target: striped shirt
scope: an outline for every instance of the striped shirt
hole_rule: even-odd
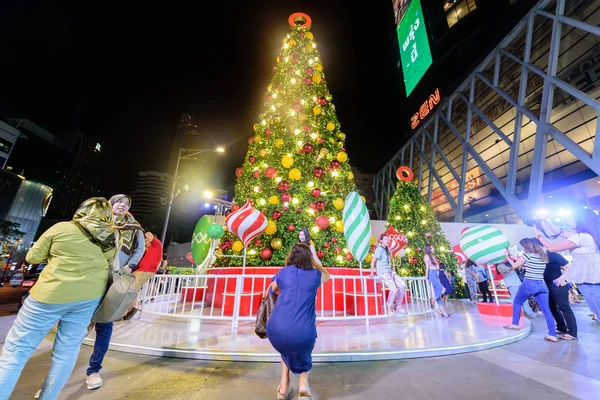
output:
[[[538,280],[544,281],[544,272],[546,267],[546,263],[536,254],[523,254],[525,261],[524,267],[526,268],[525,279]]]

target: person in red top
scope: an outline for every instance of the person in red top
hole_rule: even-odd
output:
[[[150,232],[145,232],[145,247],[146,249],[144,255],[138,264],[137,268],[133,273],[137,281],[140,288],[141,289],[143,285],[154,277],[162,261],[162,256],[163,250],[161,242]],[[132,318],[137,313],[138,309],[133,306],[137,300],[137,298],[130,310],[123,319],[128,320]]]

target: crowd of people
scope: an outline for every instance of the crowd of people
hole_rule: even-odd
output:
[[[99,197],[86,200],[78,208],[71,221],[57,223],[42,234],[26,255],[27,262],[33,264],[47,263],[38,280],[19,311],[16,319],[7,335],[0,359],[0,400],[8,399],[13,391],[25,364],[50,330],[56,326],[56,336],[52,352],[52,361],[48,375],[41,389],[34,397],[41,399],[56,399],[72,372],[83,340],[90,330],[93,317],[105,295],[113,272],[122,267],[134,277],[138,289],[155,275],[162,263],[162,243],[149,232],[145,232],[129,211],[131,198],[125,195],[115,195],[108,200]],[[112,334],[112,322],[95,324],[96,336],[94,350],[89,362],[86,381],[88,389],[98,389],[103,383],[99,374]],[[137,311],[132,303],[124,319],[129,319]]]

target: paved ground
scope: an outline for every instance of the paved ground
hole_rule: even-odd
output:
[[[372,400],[401,399],[437,400],[442,399],[491,399],[522,400],[600,399],[600,326],[589,319],[587,306],[577,306],[576,311],[580,328],[580,341],[550,344],[542,340],[545,329],[542,318],[534,318],[534,330],[528,338],[520,342],[497,349],[456,356],[400,361],[391,361],[315,364],[311,377],[313,399],[368,399]],[[162,358],[109,352],[102,375],[106,385],[98,391],[88,391],[84,385],[85,368],[92,349],[84,345],[73,374],[59,399],[203,399],[274,399],[280,366],[270,363],[236,363]],[[46,340],[27,365],[11,399],[31,399],[36,390],[41,387],[50,364],[51,342]],[[0,344],[4,338],[14,316],[0,317]],[[297,379],[292,378],[292,399],[298,398]]]

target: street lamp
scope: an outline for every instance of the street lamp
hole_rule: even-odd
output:
[[[225,208],[231,208],[232,202],[223,199],[217,196],[220,194],[226,194],[227,191],[220,189],[216,189],[217,195],[215,195],[214,191],[210,190],[204,190],[204,198],[209,201],[205,203],[205,207],[209,207],[209,202],[214,204],[216,212],[215,215],[218,216],[222,216]]]
[[[179,148],[177,162],[173,182],[171,193],[161,237],[161,241],[165,247],[166,245],[165,240],[171,211],[173,202],[175,197],[175,191],[178,178],[178,174],[180,162],[182,160],[191,158],[205,152],[214,152],[220,154],[225,154],[225,149],[220,146],[215,149],[199,149]],[[190,153],[182,156],[182,152],[192,152]]]

